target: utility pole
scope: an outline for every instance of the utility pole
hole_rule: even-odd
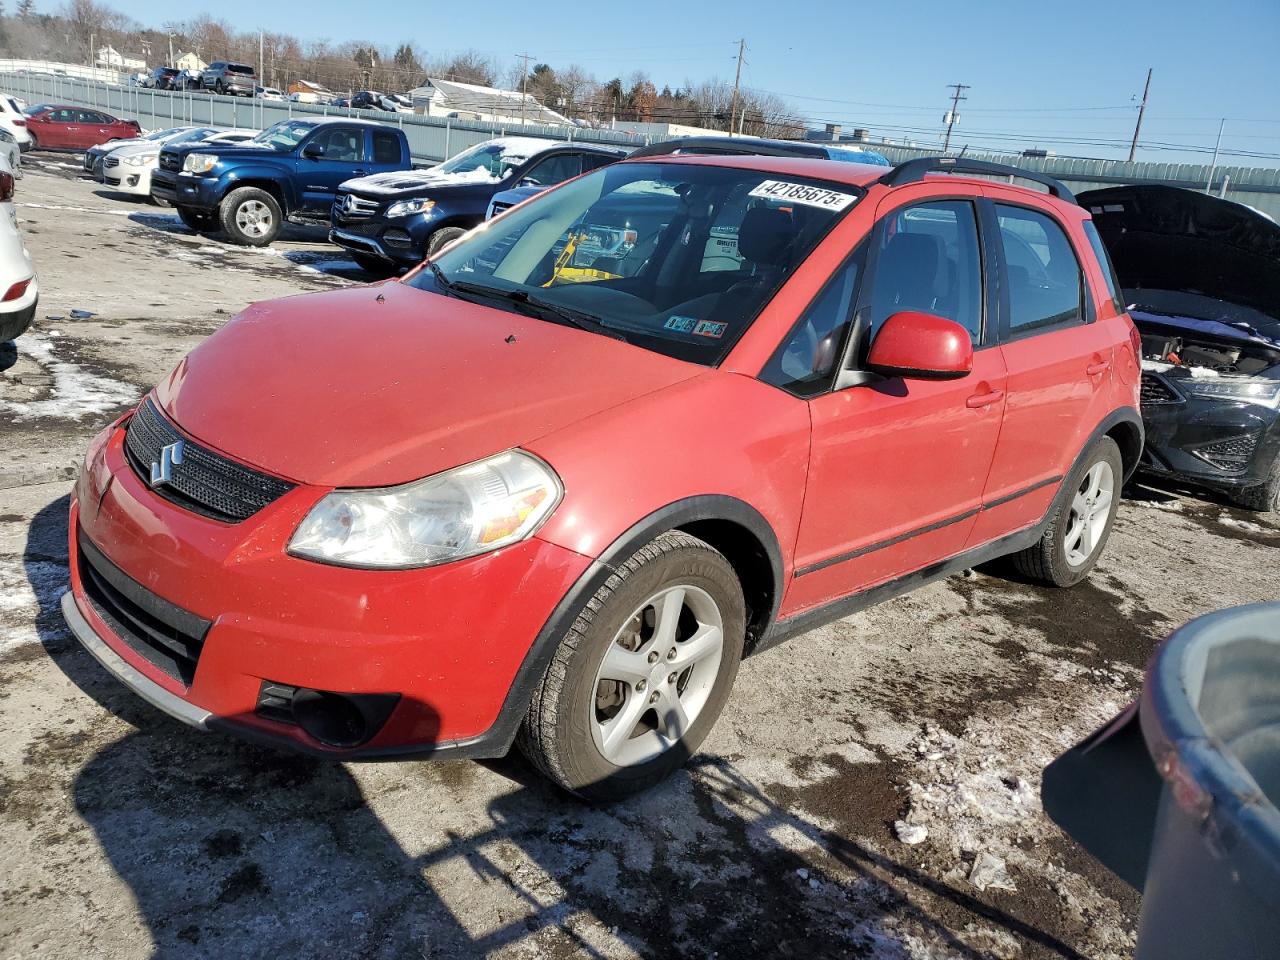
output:
[[[745,47],[745,39],[740,39],[738,53],[736,58],[737,62],[729,122],[729,134],[733,136],[735,123],[734,123],[739,97],[739,92],[741,72],[744,57]]]
[[[951,110],[943,117],[946,125],[946,131],[944,139],[943,151],[944,155],[948,150],[953,127],[959,118],[958,111],[958,103],[968,98],[963,95],[963,91],[970,88],[970,85],[958,84],[947,85],[954,90]]]
[[[1149,68],[1145,84],[1134,133],[1128,158],[1129,163],[1135,161],[1134,160],[1146,106],[1148,101],[1148,97],[1152,74],[1152,69]]]
[[[528,65],[533,56],[525,53],[523,54],[518,54],[517,58],[522,60],[521,95],[521,126],[525,124],[525,114],[527,99],[527,81],[529,70]]]
[[[168,39],[169,57],[168,64],[169,68],[174,66],[173,38],[173,33],[168,33]]]
[[[1205,189],[1205,194],[1210,194],[1218,160],[1223,132],[1225,125],[1225,117],[1220,122],[1212,161]]]

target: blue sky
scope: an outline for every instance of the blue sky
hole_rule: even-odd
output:
[[[961,3],[927,0],[866,4],[829,0],[603,3],[449,3],[382,0],[355,6],[348,0],[309,0],[304,4],[222,0],[207,9],[238,28],[289,31],[305,39],[363,39],[390,46],[408,40],[433,54],[475,49],[512,64],[520,51],[557,66],[577,62],[601,81],[641,69],[660,87],[717,76],[732,81],[738,37],[747,39],[745,85],[782,94],[805,117],[868,127],[875,133],[930,139],[940,129],[951,82],[970,84],[954,143],[1038,145],[1081,156],[1122,157],[1126,152],[1147,67],[1155,68],[1152,88],[1139,159],[1208,162],[1208,156],[1155,148],[1156,143],[1213,147],[1220,118],[1227,117],[1223,149],[1272,155],[1264,158],[1223,157],[1225,162],[1280,167],[1280,2],[1276,0],[1221,0],[1215,4],[1121,0],[1044,4],[996,0]],[[199,4],[176,7],[171,0],[107,0],[108,4],[149,25],[197,14]],[[1070,143],[1093,139],[1120,143]]]

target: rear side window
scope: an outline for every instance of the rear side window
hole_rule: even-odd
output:
[[[1009,322],[1010,331],[1016,333],[1081,321],[1083,317],[1083,275],[1077,258],[1063,229],[1050,216],[1026,208],[997,204],[996,211],[1007,270],[1010,313]]]
[[[398,163],[401,159],[401,151],[400,142],[396,135],[388,131],[374,131],[373,135],[374,163],[391,164]]]
[[[1108,252],[1093,222],[1085,221],[1084,230],[1095,255],[1102,269],[1110,296],[1117,311],[1124,312],[1125,306],[1120,285],[1112,262]]]
[[[227,72],[236,74],[247,75],[254,75],[254,68],[246,65],[238,64],[232,64],[227,66]]]
[[[918,311],[950,319],[965,328],[976,346],[982,339],[982,268],[975,209],[971,201],[945,200],[918,204],[895,211],[882,221],[872,294],[868,345],[888,317],[902,311]]]

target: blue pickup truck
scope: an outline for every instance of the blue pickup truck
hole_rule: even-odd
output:
[[[172,204],[185,224],[196,232],[222,231],[230,240],[241,245],[264,246],[276,239],[286,220],[327,222],[339,185],[355,177],[409,170],[412,165],[407,141],[401,129],[376,122],[342,118],[299,118],[278,122],[247,142],[232,145],[186,144],[164,148],[152,178],[152,197]]]

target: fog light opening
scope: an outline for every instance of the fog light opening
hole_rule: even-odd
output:
[[[313,690],[299,690],[293,700],[292,708],[295,720],[310,736],[327,745],[337,747],[353,747],[364,743],[371,735],[367,718],[354,701],[340,694]]]

